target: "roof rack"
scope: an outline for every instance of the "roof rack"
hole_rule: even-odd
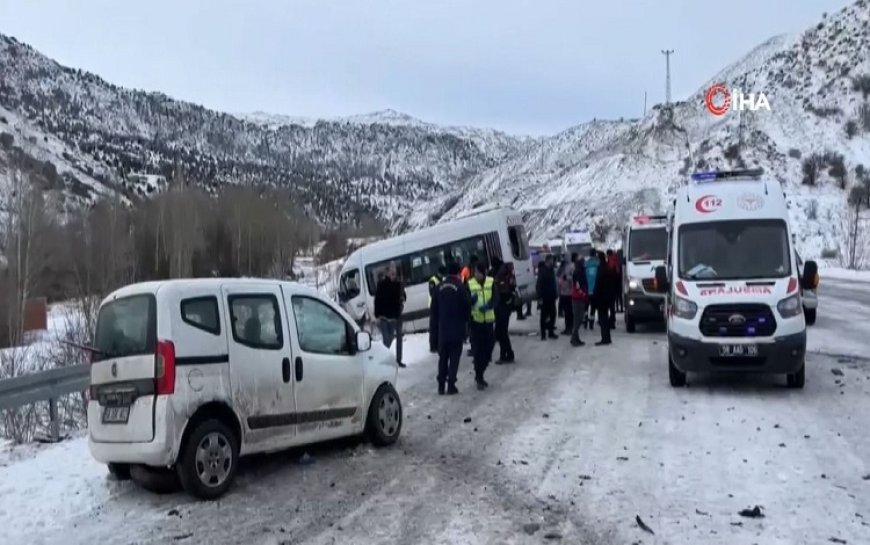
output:
[[[692,180],[699,183],[710,182],[722,180],[745,179],[757,179],[761,177],[764,172],[762,168],[755,168],[753,169],[743,169],[724,171],[719,171],[697,172],[691,175]]]

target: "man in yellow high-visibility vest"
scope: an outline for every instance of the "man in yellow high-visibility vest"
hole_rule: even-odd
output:
[[[468,287],[472,298],[471,321],[471,330],[475,376],[475,380],[478,390],[484,390],[488,385],[484,378],[484,374],[492,357],[494,342],[494,324],[495,320],[494,301],[494,279],[486,274],[485,265],[481,263],[477,268],[474,275],[468,282]]]
[[[429,339],[430,353],[438,353],[438,325],[436,316],[431,312],[433,297],[437,290],[439,285],[443,280],[447,271],[444,266],[440,266],[437,273],[430,278],[428,283],[429,293],[429,308],[430,312],[429,317]]]

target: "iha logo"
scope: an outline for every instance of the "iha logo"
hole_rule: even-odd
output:
[[[765,93],[743,93],[738,89],[728,89],[723,83],[718,83],[711,86],[707,91],[705,97],[705,104],[707,108],[713,115],[722,116],[730,110],[732,105],[739,111],[749,110],[752,111],[765,110],[770,111],[771,109],[769,101]]]

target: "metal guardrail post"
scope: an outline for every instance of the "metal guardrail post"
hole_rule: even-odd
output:
[[[57,399],[53,397],[49,399],[50,428],[50,437],[52,442],[58,442],[60,434],[59,431],[59,424],[57,405]]]

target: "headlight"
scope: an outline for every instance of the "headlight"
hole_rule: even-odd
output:
[[[683,319],[692,320],[696,315],[698,308],[696,304],[690,300],[675,296],[674,303],[674,314],[675,316]]]
[[[795,294],[780,301],[777,305],[777,310],[783,318],[791,318],[799,315],[802,311],[801,299],[799,295]]]
[[[636,290],[640,289],[641,284],[639,280],[634,278],[630,278],[628,284],[630,290]]]

